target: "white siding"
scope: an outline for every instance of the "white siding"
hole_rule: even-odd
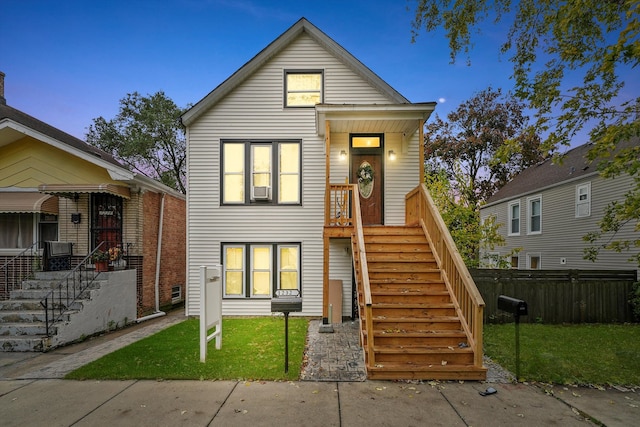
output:
[[[500,233],[505,236],[507,245],[495,248],[504,257],[513,249],[520,249],[519,268],[526,268],[526,254],[540,254],[542,269],[636,269],[636,265],[627,261],[635,252],[616,253],[612,251],[602,250],[596,263],[583,259],[583,249],[591,245],[581,239],[588,233],[599,230],[598,222],[602,218],[605,206],[612,200],[623,200],[624,194],[631,189],[633,182],[629,176],[623,176],[612,179],[603,179],[596,175],[570,182],[542,191],[507,200],[495,205],[481,209],[483,219],[491,214],[497,215],[497,223],[501,224]],[[527,235],[529,210],[527,199],[538,194],[542,195],[542,233],[538,235]],[[576,186],[591,182],[591,216],[575,218],[576,199]],[[508,210],[508,203],[520,199],[521,213],[520,236],[507,236]],[[633,231],[633,224],[627,224],[618,234],[617,239],[640,239],[640,233]],[[565,260],[564,265],[560,260]]]
[[[324,69],[325,103],[386,103],[391,102],[304,34],[296,40],[190,126],[188,130],[188,228],[187,315],[197,315],[199,304],[199,265],[220,264],[220,242],[302,242],[301,264],[303,301],[303,315],[319,316],[322,312],[323,255],[323,222],[325,171],[324,166],[324,140],[316,134],[314,108],[283,109],[283,75],[285,69]],[[220,206],[220,173],[219,156],[221,139],[298,139],[302,141],[302,206]],[[270,313],[269,300],[224,300],[222,312],[226,315],[262,315]],[[335,179],[331,182],[344,182],[344,177]],[[344,276],[344,266],[336,271]],[[343,173],[338,165],[337,174]]]

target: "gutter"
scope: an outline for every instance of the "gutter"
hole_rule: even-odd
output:
[[[163,223],[165,200],[166,193],[162,193],[162,197],[158,230],[156,257],[156,267],[154,291],[155,291],[155,312],[147,316],[135,320],[139,323],[143,321],[148,320],[166,315],[166,313],[159,310],[159,285],[160,267],[162,248],[162,239]]]

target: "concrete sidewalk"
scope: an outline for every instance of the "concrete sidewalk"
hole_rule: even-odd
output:
[[[401,426],[444,425],[448,426],[551,425],[589,425],[628,426],[637,425],[640,418],[640,397],[634,390],[616,389],[602,390],[576,387],[542,386],[509,383],[453,382],[331,381],[325,377],[319,381],[270,382],[204,381],[69,381],[60,379],[68,372],[103,355],[183,320],[183,313],[175,313],[117,332],[42,354],[23,354],[0,353],[0,425],[7,426],[134,425],[139,426],[192,425],[201,426],[286,425],[325,426]],[[485,396],[479,394],[488,387],[496,388],[497,393]]]

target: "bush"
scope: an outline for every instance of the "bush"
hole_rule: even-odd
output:
[[[635,282],[632,287],[632,293],[631,291],[629,302],[632,306],[632,310],[634,318],[638,321],[640,321],[640,282]]]

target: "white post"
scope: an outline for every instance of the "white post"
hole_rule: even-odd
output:
[[[207,352],[207,345],[212,339],[216,339],[216,349],[221,349],[222,333],[222,311],[221,266],[216,266],[209,269],[202,265],[200,268],[200,362],[206,362]],[[215,326],[215,331],[209,335],[208,330]]]

